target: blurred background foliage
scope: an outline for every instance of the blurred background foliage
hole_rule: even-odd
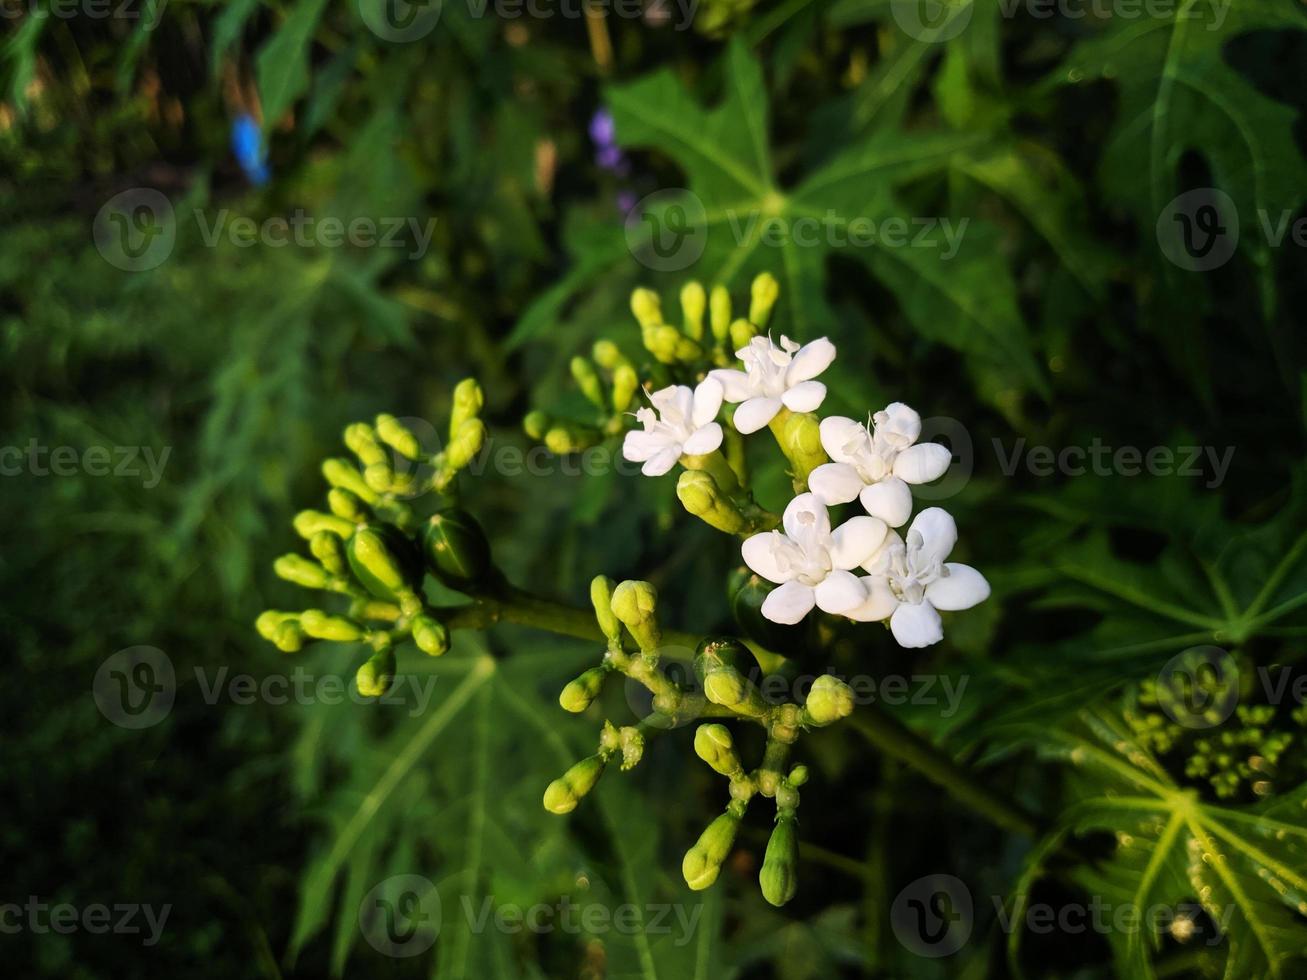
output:
[[[0,298],[5,446],[142,447],[169,454],[161,479],[21,474],[0,480],[9,544],[0,554],[9,670],[3,692],[4,899],[173,905],[159,945],[83,933],[5,935],[6,960],[31,976],[684,976],[1291,976],[1304,965],[1303,766],[1217,781],[1193,732],[1167,732],[1144,681],[1183,648],[1208,642],[1232,651],[1248,669],[1298,667],[1304,626],[1304,248],[1267,232],[1304,217],[1304,12],[1289,0],[1180,5],[1162,17],[1048,17],[996,0],[954,3],[944,15],[966,25],[942,43],[904,32],[888,0],[702,1],[688,30],[666,2],[644,4],[640,17],[495,17],[496,8],[445,0],[436,27],[412,43],[391,43],[367,28],[369,7],[321,0],[141,3],[122,16],[56,15],[39,0],[6,6],[0,52]],[[288,519],[321,495],[316,461],[336,451],[344,424],[384,411],[438,422],[454,381],[481,378],[497,445],[527,445],[518,421],[531,406],[574,407],[565,361],[605,335],[636,351],[626,298],[641,283],[671,294],[690,275],[742,289],[762,269],[783,283],[777,326],[805,340],[826,333],[840,346],[826,409],[856,415],[896,398],[966,427],[946,429],[970,477],[949,484],[967,554],[992,580],[996,599],[959,617],[942,647],[892,652],[876,631],[842,635],[812,668],[967,678],[961,712],[903,704],[895,711],[1047,823],[1042,843],[997,830],[842,727],[806,740],[805,859],[799,897],[781,912],[762,904],[753,882],[767,828],[752,828],[714,891],[691,897],[677,875],[679,856],[721,802],[677,735],[658,740],[636,773],[609,781],[568,821],[542,812],[539,791],[587,743],[594,721],[563,716],[555,692],[594,652],[582,644],[509,628],[463,638],[445,661],[401,652],[400,670],[435,679],[435,699],[422,714],[384,706],[207,703],[197,678],[286,673],[295,664],[253,634],[254,614],[295,600],[267,566],[295,543]],[[487,474],[472,499],[514,581],[576,603],[597,572],[655,580],[686,630],[730,628],[724,578],[737,559],[731,542],[681,513],[666,479]],[[1238,908],[1221,943],[1143,942],[1138,937],[1003,935],[990,896],[1074,903],[1094,894],[1120,900],[1228,902]],[[703,904],[692,943],[616,935],[466,933],[457,896],[529,904],[566,895],[582,902]],[[400,217],[435,223],[429,250],[249,246],[205,242],[194,213]],[[739,244],[727,212],[968,221],[959,250]],[[1044,476],[1002,463],[1021,448],[1094,444],[1236,447],[1226,476]],[[444,931],[431,956],[392,961],[358,941],[358,896],[398,872],[426,874],[444,895]],[[904,884],[931,872],[957,875],[977,898],[971,943],[946,960],[916,957],[894,937],[888,907]],[[107,724],[89,694],[105,656],[141,643],[167,651],[180,678],[175,708],[160,726],[135,732]],[[173,253],[154,270],[123,273],[96,250],[91,222],[111,195],[139,186],[162,190],[178,213]],[[632,258],[622,198],[692,192],[712,217],[702,258],[691,268],[658,274]],[[1203,274],[1179,269],[1159,249],[1158,221],[1174,196],[1204,186],[1229,194],[1242,228],[1232,260]],[[272,180],[253,187],[230,152],[229,131],[242,112],[263,120]],[[1232,718],[1254,748],[1279,731],[1301,753],[1302,712]],[[599,107],[610,109],[627,167],[600,167],[587,127]],[[353,674],[337,651],[303,654],[307,670]],[[1197,790],[1202,809],[1181,809],[1174,788]],[[489,676],[475,667],[486,648],[501,659]]]

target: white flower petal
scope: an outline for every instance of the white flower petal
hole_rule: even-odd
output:
[[[890,627],[896,641],[904,648],[918,648],[928,646],[940,641],[943,637],[942,624],[939,614],[928,601],[917,604],[902,603],[894,611],[890,618]]]
[[[747,374],[742,371],[731,369],[715,369],[708,374],[722,386],[725,400],[731,403],[739,403],[750,397],[754,393]]]
[[[940,443],[923,443],[914,445],[900,451],[895,459],[893,469],[894,475],[911,484],[928,483],[944,475],[952,461],[952,452]]]
[[[623,442],[623,457],[632,462],[643,462],[662,450],[668,448],[671,442],[665,434],[638,430],[634,430],[627,433]]]
[[[859,451],[869,447],[870,438],[865,428],[857,422],[846,417],[832,416],[821,420],[819,428],[821,444],[828,455],[835,461],[850,464],[855,462]]]
[[[948,555],[956,543],[957,535],[956,523],[950,514],[941,508],[931,507],[920,512],[913,521],[908,532],[909,538],[914,531],[922,538],[921,551],[923,557],[942,562]]]
[[[900,604],[894,595],[886,578],[879,576],[864,576],[861,580],[867,598],[861,605],[843,614],[848,618],[862,622],[879,621],[888,618]]]
[[[769,594],[762,604],[761,611],[764,617],[773,622],[790,625],[797,623],[812,609],[816,601],[813,588],[791,580],[779,586]]]
[[[944,568],[945,574],[929,585],[925,592],[926,599],[939,610],[956,611],[971,608],[989,597],[991,589],[988,582],[980,572],[968,565],[957,563],[945,563]]]
[[[706,425],[715,419],[722,404],[724,392],[722,384],[711,376],[703,380],[694,390],[692,401],[691,421],[694,427],[698,428]]]
[[[864,485],[862,479],[854,468],[844,463],[827,463],[817,467],[809,474],[808,483],[809,490],[829,506],[846,503],[858,497]]]
[[[903,449],[915,443],[921,432],[921,419],[919,413],[902,402],[893,402],[882,411],[876,413],[873,420],[877,433],[897,449]]]
[[[851,569],[859,566],[875,553],[886,537],[887,529],[885,522],[875,517],[860,517],[852,518],[834,530],[831,536],[830,556],[835,569]]]
[[[681,453],[680,446],[674,444],[657,452],[642,465],[642,474],[652,477],[660,476],[670,471],[680,458]]]
[[[830,524],[827,508],[812,492],[798,495],[791,500],[783,513],[782,522],[786,534],[793,539],[797,539],[804,535],[815,531],[818,537],[824,538],[830,534]]]
[[[781,565],[777,558],[778,544],[783,538],[777,531],[769,531],[750,536],[743,542],[741,550],[743,560],[750,569],[768,581],[779,584],[787,581],[794,575],[789,569]]]
[[[765,397],[751,397],[742,403],[736,410],[733,417],[733,425],[741,434],[750,434],[766,426],[782,408],[780,399]]]
[[[711,422],[697,429],[682,446],[682,453],[686,455],[697,456],[713,452],[720,446],[723,438],[723,431],[719,423]]]
[[[827,390],[825,385],[817,381],[804,381],[788,389],[782,396],[782,403],[792,411],[801,413],[812,412],[819,408],[825,397]]]
[[[837,615],[842,614],[863,604],[866,600],[866,593],[863,585],[859,578],[847,571],[835,570],[816,586],[814,592],[817,606],[825,612]]]
[[[898,527],[906,523],[911,514],[912,504],[912,495],[907,483],[895,476],[890,476],[863,489],[858,496],[867,513],[882,520],[891,527]]]
[[[823,372],[836,357],[836,347],[826,338],[820,338],[803,346],[795,355],[787,369],[785,381],[790,386],[814,378]]]
[[[897,531],[890,529],[886,534],[885,538],[880,547],[862,566],[865,571],[874,576],[884,576],[887,572],[890,564],[895,554],[905,551],[905,543]]]

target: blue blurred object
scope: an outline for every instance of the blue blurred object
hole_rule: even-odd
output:
[[[232,124],[231,137],[232,150],[247,179],[256,186],[260,186],[268,182],[270,175],[266,160],[266,151],[263,145],[261,128],[258,122],[248,114],[242,113],[236,117]]]

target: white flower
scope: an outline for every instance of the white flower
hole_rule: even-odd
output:
[[[847,503],[858,496],[868,513],[883,520],[892,527],[900,527],[911,514],[912,496],[907,484],[921,484],[937,479],[946,472],[951,460],[950,450],[937,443],[914,444],[921,432],[921,419],[917,412],[903,403],[895,402],[873,416],[871,430],[859,423],[845,417],[828,417],[819,424],[822,446],[834,462],[817,466],[809,476],[808,488],[828,505]]]
[[[862,516],[851,519],[832,532],[826,507],[811,492],[796,496],[783,512],[783,531],[762,532],[746,539],[742,547],[743,560],[756,573],[779,586],[765,599],[760,612],[771,621],[784,624],[797,624],[815,605],[828,613],[843,614],[866,603],[868,597],[862,581],[850,571],[871,558],[884,539],[888,529],[880,519]]]
[[[836,356],[836,348],[827,338],[820,338],[802,346],[782,335],[779,349],[768,337],[753,337],[747,346],[737,351],[736,355],[744,364],[746,370],[718,369],[709,374],[723,384],[726,402],[741,403],[732,420],[738,431],[745,434],[755,432],[768,424],[783,406],[795,412],[813,412],[820,406],[826,394],[826,385],[813,379],[827,368]]]
[[[860,580],[868,596],[862,606],[843,612],[848,618],[861,621],[889,620],[891,632],[902,647],[911,648],[930,646],[943,638],[942,623],[938,610],[955,611],[969,608],[985,600],[990,594],[990,586],[981,573],[966,564],[944,562],[957,540],[955,521],[944,509],[933,507],[920,512],[907,530],[906,540],[893,531],[889,532],[880,548],[862,567],[870,574]]]
[[[688,386],[669,386],[649,395],[653,408],[641,408],[634,414],[644,429],[627,432],[623,445],[623,455],[627,460],[643,463],[642,472],[648,476],[657,476],[667,473],[682,455],[696,456],[711,453],[720,446],[723,436],[721,426],[714,420],[722,404],[723,392],[721,384],[708,377],[692,391]]]

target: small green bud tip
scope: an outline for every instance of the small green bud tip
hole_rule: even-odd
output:
[[[301,613],[299,620],[302,631],[312,638],[339,642],[353,642],[362,638],[365,631],[360,625],[344,617],[332,616],[319,609],[309,609]]]
[[[612,594],[611,605],[612,613],[624,624],[636,641],[642,652],[649,653],[656,651],[661,644],[661,634],[656,621],[657,590],[651,583],[640,581],[625,581],[616,586]]]
[[[809,769],[804,765],[796,765],[789,774],[788,781],[793,787],[800,787],[806,783],[809,777]]]
[[[732,500],[722,492],[713,477],[703,470],[684,470],[678,479],[677,495],[688,512],[716,529],[732,534],[739,533],[747,528],[747,521]]]
[[[392,415],[383,414],[376,417],[376,432],[381,441],[409,460],[418,460],[422,454],[421,447],[416,435]]]
[[[343,543],[339,537],[327,531],[319,531],[309,541],[310,551],[319,562],[333,575],[343,575],[347,566]]]
[[[256,629],[262,638],[271,642],[275,642],[279,628],[285,622],[295,623],[298,617],[297,613],[274,610],[267,610],[259,615],[255,622]]]
[[[852,690],[847,684],[831,675],[822,675],[815,680],[804,705],[804,717],[809,724],[820,726],[829,725],[849,715],[854,707],[854,695]]]
[[[357,529],[349,541],[348,550],[351,565],[361,579],[371,578],[385,593],[396,594],[407,590],[410,582],[400,558],[392,551],[392,542],[387,541],[387,536],[374,527],[365,526]]]
[[[642,328],[663,324],[660,300],[655,292],[646,288],[638,288],[632,292],[630,304],[632,312],[638,322]]]
[[[602,410],[606,406],[606,402],[601,382],[593,362],[579,355],[572,358],[570,365],[571,373],[583,395],[593,404]]]
[[[526,415],[523,420],[523,430],[527,436],[534,440],[539,441],[543,440],[545,434],[552,424],[550,417],[547,413],[541,410],[533,410]]]
[[[592,349],[592,355],[595,363],[605,370],[614,371],[621,365],[627,362],[617,346],[612,340],[602,339],[595,342]]]
[[[567,424],[558,424],[550,428],[544,435],[543,442],[548,450],[556,455],[566,455],[583,451],[599,442],[600,436],[596,430],[580,426]]]
[[[636,393],[639,389],[638,375],[632,366],[628,364],[621,364],[615,370],[613,376],[612,403],[614,412],[621,413],[626,412],[630,407]]]
[[[702,340],[704,333],[704,316],[707,306],[707,295],[702,284],[696,281],[689,281],[681,290],[680,299],[684,320],[685,334],[696,341]]]
[[[377,502],[378,494],[367,483],[359,470],[346,460],[338,458],[324,460],[321,471],[330,485],[350,491],[364,502],[370,505]]]
[[[289,620],[278,625],[272,642],[283,652],[291,653],[297,652],[302,648],[305,637],[297,622]]]
[[[729,811],[715,818],[704,831],[696,843],[686,854],[682,863],[682,872],[687,885],[693,890],[703,890],[715,883],[722,865],[731,852],[741,818]]]
[[[549,812],[561,815],[571,812],[586,795],[593,789],[604,769],[605,763],[601,755],[593,755],[576,763],[561,777],[551,782],[544,793],[543,805]]]
[[[731,733],[723,724],[701,724],[695,734],[694,747],[697,755],[720,775],[731,776],[741,770],[741,764],[734,747]]]
[[[740,318],[733,321],[730,326],[729,333],[732,346],[736,349],[745,348],[757,333],[754,324],[747,320]]]
[[[484,393],[475,378],[466,378],[459,382],[453,391],[449,433],[451,442],[456,439],[465,421],[478,417],[484,404]]]
[[[710,296],[710,323],[713,336],[719,343],[725,341],[729,335],[732,318],[731,302],[728,290],[722,285],[713,286]]]
[[[450,636],[447,627],[442,623],[430,616],[423,614],[414,617],[412,621],[412,635],[415,643],[422,652],[434,657],[442,656],[450,648]]]
[[[572,713],[583,713],[600,694],[607,671],[601,667],[595,667],[587,670],[566,685],[560,694],[559,699],[560,706],[565,710]]]
[[[367,465],[363,473],[364,479],[368,486],[378,494],[383,494],[393,489],[394,479],[394,473],[388,461],[382,461]]]
[[[751,302],[749,316],[749,320],[760,329],[765,329],[771,313],[779,295],[779,285],[775,277],[765,272],[758,275],[753,281],[751,288]]]
[[[392,649],[384,649],[376,653],[359,668],[356,674],[356,683],[360,694],[365,697],[381,697],[391,688],[395,672],[395,657]]]
[[[355,423],[348,426],[344,431],[344,443],[358,457],[365,466],[386,460],[386,453],[377,440],[377,434],[371,427],[364,423]]]
[[[645,348],[661,363],[671,365],[676,363],[680,359],[683,341],[693,342],[684,337],[674,326],[654,324],[642,328],[642,338]]]
[[[767,847],[759,877],[759,881],[763,895],[770,904],[780,907],[793,898],[797,890],[797,842],[793,814],[781,813],[778,818]]]
[[[590,597],[598,625],[608,641],[610,649],[619,649],[621,644],[622,630],[621,622],[613,613],[611,606],[612,598],[615,586],[613,580],[600,574],[591,581]]]
[[[368,513],[364,505],[357,495],[347,490],[334,486],[328,493],[328,504],[333,515],[350,524],[362,523],[368,519]],[[349,531],[340,536],[347,538],[352,532],[352,526]]]
[[[463,469],[482,451],[487,435],[487,425],[479,418],[469,418],[462,423],[445,450],[445,463],[454,471]]]
[[[305,510],[297,513],[292,522],[295,532],[308,541],[318,532],[325,530],[347,539],[353,532],[354,522],[342,517],[313,510]]]
[[[315,589],[326,588],[330,580],[329,572],[316,562],[296,554],[286,554],[274,561],[274,572],[278,577],[306,588]]]

